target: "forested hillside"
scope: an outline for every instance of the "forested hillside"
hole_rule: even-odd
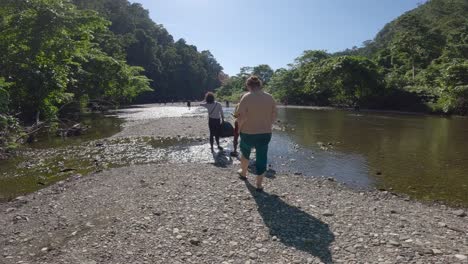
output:
[[[151,102],[162,99],[166,100],[192,98],[200,98],[204,92],[220,86],[218,76],[223,70],[209,51],[199,52],[195,46],[188,44],[182,39],[175,42],[170,34],[161,26],[151,20],[147,11],[140,4],[131,4],[126,0],[3,0],[0,5],[0,101],[1,113],[15,113],[23,120],[31,120],[55,117],[62,106],[75,102],[84,106],[91,101],[107,101],[115,104],[132,102],[137,95],[140,101]]]
[[[112,33],[105,42],[109,50],[123,50],[128,63],[134,66],[140,66],[144,68],[144,74],[152,81],[151,85],[154,91],[146,93],[137,99],[141,102],[154,102],[158,100],[177,100],[201,98],[206,91],[213,90],[221,85],[217,76],[224,70],[209,51],[198,51],[196,46],[187,44],[185,40],[181,39],[175,42],[173,38],[162,25],[158,25],[150,19],[148,11],[137,3],[131,4],[126,0],[72,0],[81,9],[96,10],[102,16],[111,22],[109,29]]]
[[[431,0],[386,25],[377,35],[374,40],[365,41],[362,48],[355,48],[333,54],[322,51],[307,51],[286,69],[278,69],[269,82],[267,89],[281,101],[295,104],[326,105],[401,110],[441,112],[456,114],[468,114],[468,0]],[[231,79],[219,91],[220,95],[235,97],[243,91],[242,83],[245,74],[241,73]]]
[[[31,124],[39,121],[53,121],[64,112],[72,110],[77,112],[91,104],[105,104],[114,106],[134,102],[155,102],[159,100],[175,100],[201,98],[204,92],[215,89],[221,85],[218,76],[222,74],[222,68],[209,51],[198,51],[195,46],[187,44],[183,39],[176,41],[164,28],[151,20],[147,11],[139,4],[132,4],[126,0],[1,0],[0,8],[0,153],[8,142],[17,142],[17,137],[11,136],[21,129],[18,123]]]

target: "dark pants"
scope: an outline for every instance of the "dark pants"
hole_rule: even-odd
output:
[[[214,139],[216,139],[217,146],[219,146],[219,133],[221,125],[221,120],[219,119],[209,118],[209,122],[210,138],[210,144],[213,149]]]
[[[262,175],[266,172],[267,168],[267,160],[268,146],[270,142],[272,137],[272,133],[262,134],[248,134],[240,133],[241,142],[240,143],[240,148],[242,155],[245,159],[250,159],[250,156],[252,148],[256,148],[256,171],[257,175]]]
[[[239,125],[237,121],[235,121],[234,136],[233,142],[234,148],[235,153],[237,151],[239,135]]]

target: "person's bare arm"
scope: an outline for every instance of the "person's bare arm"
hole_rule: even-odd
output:
[[[225,116],[224,118],[224,113],[222,105],[220,103],[220,109],[222,121],[224,124]]]
[[[245,118],[247,111],[247,106],[245,96],[243,96],[237,106],[235,114],[236,117],[239,125],[239,127],[241,127],[245,119]]]
[[[272,114],[272,123],[273,125],[276,121],[277,117],[277,108],[276,103],[273,99]]]

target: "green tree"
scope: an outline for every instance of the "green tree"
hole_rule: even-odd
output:
[[[303,91],[300,77],[299,73],[297,69],[286,69],[283,68],[276,70],[269,84],[268,88],[270,92],[276,98],[283,103],[304,104],[308,103],[302,99],[305,99]]]
[[[121,50],[104,44],[100,37],[107,36],[113,40],[113,36],[107,29],[109,23],[98,16],[96,12],[80,10],[68,1],[62,0],[4,0],[0,6],[1,27],[0,48],[4,52],[0,53],[0,76],[8,77],[14,83],[10,89],[11,107],[13,111],[20,112],[23,119],[32,120],[40,113],[42,117],[48,118],[56,115],[60,105],[83,97],[92,98],[112,97],[126,102],[138,93],[149,89],[147,79],[139,75],[141,69],[128,66],[121,56]],[[91,84],[88,78],[92,78],[101,84],[97,86],[86,86]],[[100,48],[111,50],[116,59],[104,52]],[[105,73],[114,66],[113,76]]]
[[[11,83],[6,82],[4,78],[0,77],[0,114],[7,114],[9,110],[10,99],[9,96],[8,87],[12,85]]]
[[[257,76],[263,81],[264,85],[268,85],[274,73],[274,72],[270,66],[266,64],[263,64],[253,67],[252,71],[252,75],[256,75]]]
[[[370,104],[372,99],[380,95],[382,90],[383,78],[376,64],[367,58],[352,56],[344,56],[327,59],[312,69],[306,79],[306,92],[310,93],[323,94],[330,96],[333,104],[352,106],[366,106]]]
[[[207,91],[212,91],[222,85],[218,77],[223,69],[209,51],[203,51],[199,52],[195,46],[187,44],[183,39],[176,41],[172,37],[162,25],[157,24],[150,19],[149,12],[139,4],[130,2],[126,0],[73,0],[79,8],[95,10],[112,22],[110,29],[114,35],[115,42],[123,49],[129,65],[143,67],[145,75],[152,80],[151,86],[155,91],[142,93],[138,98],[138,102],[154,102],[158,100],[175,100],[200,98]],[[116,45],[112,46],[106,45],[104,51],[116,49]]]
[[[440,97],[437,103],[437,109],[441,109],[444,113],[468,114],[468,60],[463,62],[455,62],[447,66],[447,68],[443,70],[441,80],[441,86]]]

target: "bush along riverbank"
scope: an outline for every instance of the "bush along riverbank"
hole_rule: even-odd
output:
[[[20,144],[23,133],[23,129],[20,125],[18,120],[13,117],[8,115],[0,114],[0,160],[7,159],[10,155],[12,150],[16,148]]]
[[[260,76],[264,82],[265,88],[281,102],[289,104],[325,106],[339,106],[357,108],[364,108],[464,115],[468,115],[468,74],[467,39],[466,34],[468,22],[466,14],[468,10],[468,2],[464,0],[455,0],[448,2],[444,0],[431,0],[404,14],[389,23],[371,40],[364,41],[361,47],[354,47],[341,52],[329,53],[323,50],[307,50],[285,68],[273,70],[270,66],[263,64],[252,67],[243,67],[238,74],[223,81],[223,86],[216,91],[219,97],[237,101],[244,91],[246,79],[252,74]]]

